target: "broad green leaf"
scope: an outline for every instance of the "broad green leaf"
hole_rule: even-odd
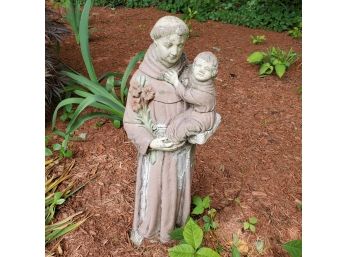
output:
[[[253,53],[247,58],[247,61],[252,64],[257,64],[261,63],[265,55],[265,54],[266,53],[257,51]]]
[[[203,205],[203,201],[202,201],[201,197],[197,196],[194,196],[192,200],[193,204],[195,204],[197,206],[202,206]]]
[[[208,222],[207,223],[211,221],[210,217],[206,215],[204,215],[203,218],[204,222]]]
[[[171,257],[193,257],[195,252],[195,250],[191,245],[185,244],[181,244],[174,247],[168,249],[169,255]]]
[[[255,233],[256,229],[254,225],[253,224],[249,224],[249,227],[251,231]]]
[[[195,256],[200,257],[220,257],[220,255],[215,251],[211,249],[206,247],[204,247],[200,248],[196,253]]]
[[[249,219],[249,223],[254,224],[254,225],[257,224],[257,220],[258,221],[256,217],[252,216],[254,217],[250,217]]]
[[[92,60],[89,49],[89,30],[88,26],[89,22],[89,13],[92,6],[92,0],[86,0],[81,16],[79,27],[79,31],[80,47],[82,56],[87,70],[90,78],[92,81],[97,82],[97,78],[92,61]]]
[[[121,95],[121,102],[124,103],[125,103],[125,98],[126,94],[125,93],[126,85],[128,78],[137,62],[143,59],[146,52],[142,51],[132,58],[127,67],[122,78],[120,91]]]
[[[113,124],[115,128],[120,128],[121,126],[121,121],[119,120],[113,120]]]
[[[51,156],[53,153],[49,148],[45,147],[45,156]]]
[[[211,200],[209,196],[206,196],[203,200],[203,207],[205,208],[209,208],[210,206]]]
[[[293,240],[288,242],[284,244],[283,243],[283,248],[288,252],[291,257],[301,257],[302,255],[302,240]]]
[[[190,218],[184,228],[183,235],[186,243],[190,244],[194,249],[196,249],[201,245],[203,237],[203,232],[201,228],[194,222],[192,218]]]
[[[259,75],[263,75],[267,74],[268,75],[272,73],[273,71],[273,66],[269,63],[265,63],[263,64],[262,64],[259,71]]]
[[[178,240],[179,241],[184,239],[183,234],[183,232],[184,228],[182,227],[178,228],[176,228],[169,233],[171,239],[176,240]]]
[[[192,214],[198,215],[203,213],[204,212],[204,208],[200,205],[201,206],[196,206],[191,213]]]
[[[275,67],[275,71],[279,78],[283,78],[282,77],[284,74],[286,70],[286,66],[283,64],[276,64]]]
[[[57,143],[58,144],[53,144],[52,148],[53,146],[53,150],[57,151],[61,149],[61,145]]]
[[[110,75],[112,76],[109,76],[106,82],[106,88],[108,92],[112,94],[115,98],[117,98],[116,95],[114,88],[114,76]]]
[[[250,224],[248,222],[244,222],[243,225],[244,230],[247,230],[249,228]]]
[[[90,105],[98,109],[104,110],[110,113],[114,114],[123,113],[122,109],[120,108],[118,108],[118,111],[111,107],[111,106],[97,102]],[[85,98],[89,96],[93,96],[93,94],[80,90],[75,90],[74,93],[79,96],[81,96]]]
[[[240,257],[240,253],[237,247],[235,246],[234,245],[231,249],[231,251],[232,257]]]

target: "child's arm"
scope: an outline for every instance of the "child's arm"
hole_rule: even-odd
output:
[[[176,72],[171,70],[165,73],[164,74],[164,80],[171,84],[175,87],[176,91],[181,98],[186,102],[196,105],[201,105],[201,103],[199,100],[199,96],[202,92],[193,88],[187,87],[189,88],[184,87],[180,81],[179,82],[178,76]]]

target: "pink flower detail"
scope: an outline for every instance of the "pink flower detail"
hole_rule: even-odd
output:
[[[142,107],[140,103],[140,98],[133,98],[131,102],[131,106],[133,111],[136,112],[138,112]]]
[[[132,96],[138,98],[136,97],[140,97],[142,91],[140,87],[135,85],[134,85],[130,87],[131,94]]]
[[[148,86],[145,86],[142,90],[141,94],[141,98],[142,98],[146,101],[144,102],[148,102],[150,101],[154,98],[155,94],[155,93],[152,87]]]

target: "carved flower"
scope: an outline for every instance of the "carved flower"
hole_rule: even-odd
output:
[[[141,97],[146,101],[144,102],[148,102],[154,98],[155,94],[155,93],[152,87],[148,86],[145,86],[142,91],[141,93]]]
[[[134,112],[138,112],[142,107],[140,103],[140,98],[132,98],[131,105],[132,109]]]
[[[131,93],[132,96],[138,98],[136,97],[140,97],[141,91],[142,91],[140,87],[136,85],[132,85],[130,89]]]

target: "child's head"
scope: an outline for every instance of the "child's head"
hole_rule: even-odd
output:
[[[206,51],[199,54],[198,54],[194,60],[193,67],[193,74],[195,78],[199,81],[205,81],[215,77],[217,74],[218,62],[216,56],[211,52]]]

